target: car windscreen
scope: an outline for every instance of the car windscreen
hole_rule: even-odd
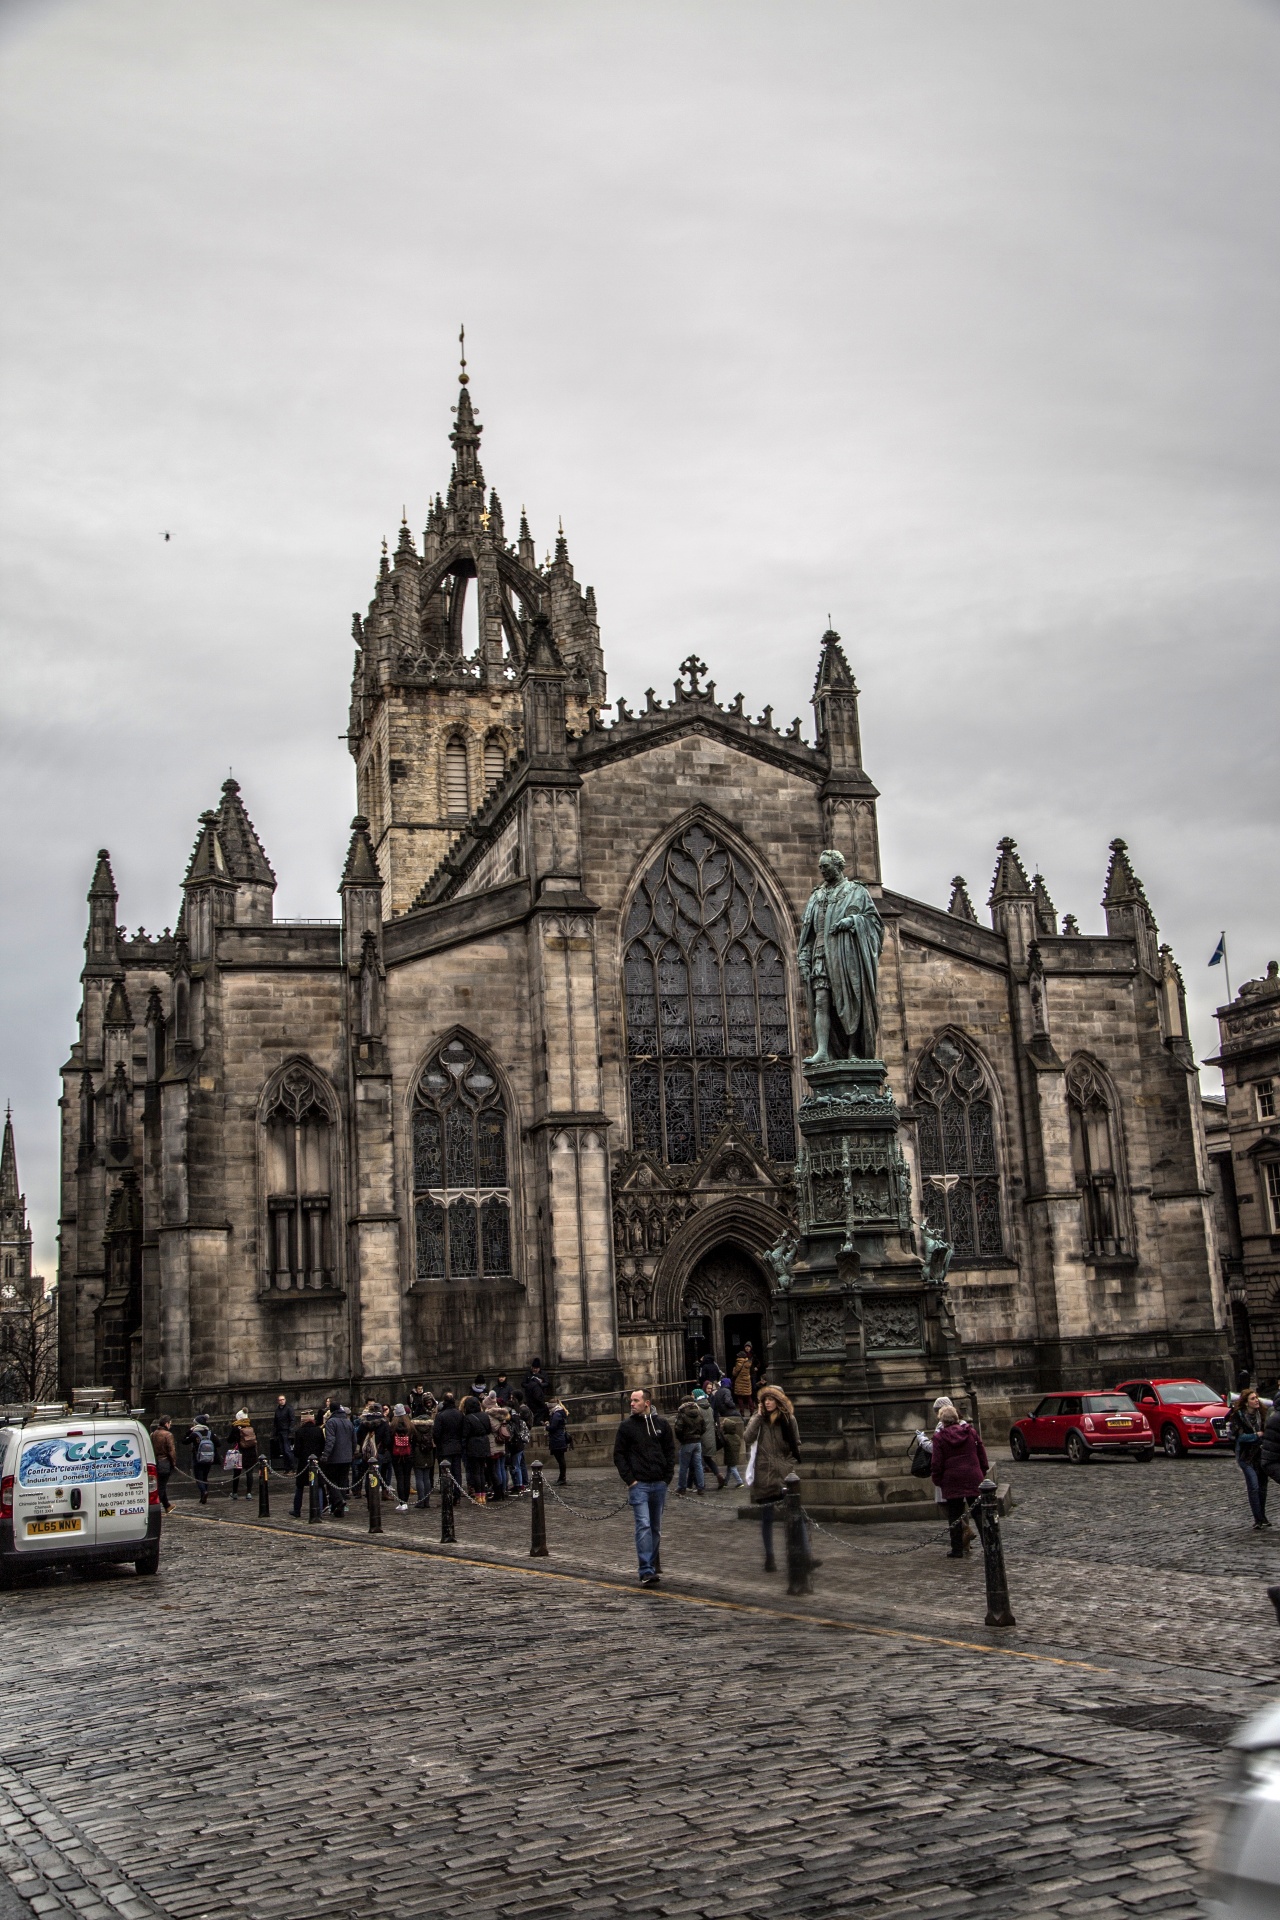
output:
[[[1157,1389],[1161,1401],[1167,1404],[1189,1404],[1218,1403],[1222,1397],[1220,1393],[1202,1382],[1192,1381],[1160,1383]]]
[[[1084,1411],[1089,1414],[1128,1413],[1134,1411],[1134,1403],[1127,1394],[1122,1393],[1087,1395],[1084,1401]]]

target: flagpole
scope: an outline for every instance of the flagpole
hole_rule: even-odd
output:
[[[1221,937],[1224,971],[1227,990],[1227,1000],[1229,1004],[1233,999],[1230,976],[1226,937],[1224,931]]]

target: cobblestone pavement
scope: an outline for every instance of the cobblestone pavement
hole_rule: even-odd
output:
[[[736,1520],[737,1495],[674,1502],[664,1536],[663,1592],[636,1592],[628,1515],[607,1513],[621,1490],[606,1473],[575,1475],[563,1493],[591,1519],[550,1503],[551,1561],[529,1562],[527,1503],[459,1514],[457,1549],[434,1549],[438,1514],[386,1515],[381,1543],[369,1540],[361,1507],[343,1523],[293,1524],[278,1486],[269,1524],[246,1505],[183,1506],[167,1530],[159,1579],[113,1569],[92,1580],[48,1576],[0,1600],[0,1866],[34,1913],[134,1920],[340,1920],[386,1913],[408,1920],[466,1912],[467,1920],[848,1914],[867,1920],[970,1913],[982,1920],[1085,1915],[1196,1916],[1195,1824],[1219,1779],[1221,1740],[1280,1686],[1280,1639],[1262,1587],[1280,1574],[1268,1536],[1250,1533],[1237,1469],[1220,1459],[1070,1469],[1036,1461],[1013,1472],[1019,1505],[1004,1529],[1017,1629],[982,1629],[981,1563],[943,1561],[936,1528],[904,1525],[823,1539],[814,1596],[795,1600],[759,1571],[758,1532]]]

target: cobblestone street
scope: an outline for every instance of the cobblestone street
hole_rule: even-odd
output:
[[[1048,1460],[1010,1470],[1019,1504],[1004,1529],[1016,1629],[984,1629],[981,1561],[945,1562],[938,1528],[907,1525],[822,1536],[815,1595],[795,1601],[759,1571],[758,1531],[736,1520],[737,1495],[691,1496],[668,1507],[661,1593],[635,1591],[629,1521],[612,1474],[578,1473],[549,1509],[550,1561],[528,1560],[528,1503],[459,1512],[457,1548],[438,1549],[439,1514],[387,1514],[379,1544],[358,1504],[343,1523],[293,1524],[278,1480],[269,1523],[248,1504],[179,1502],[157,1581],[115,1570],[93,1580],[48,1577],[4,1596],[0,1864],[37,1914],[231,1920],[372,1915],[648,1916],[813,1915],[1197,1915],[1195,1828],[1220,1775],[1222,1740],[1280,1687],[1280,1637],[1263,1589],[1280,1556],[1249,1524],[1238,1470],[1220,1459],[1067,1468]]]

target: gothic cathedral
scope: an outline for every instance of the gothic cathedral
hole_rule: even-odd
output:
[[[234,780],[200,821],[174,933],[126,935],[106,850],[92,877],[79,1035],[64,1068],[59,1356],[62,1388],[103,1383],[154,1410],[264,1408],[276,1392],[395,1395],[406,1380],[447,1385],[539,1356],[563,1395],[681,1380],[691,1354],[770,1342],[773,1271],[764,1257],[795,1217],[796,1110],[807,1038],[793,953],[822,848],[837,846],[884,916],[878,1031],[910,1163],[914,1216],[955,1248],[949,1284],[968,1377],[989,1408],[1059,1384],[1103,1384],[1136,1372],[1221,1373],[1225,1323],[1199,1094],[1179,974],[1121,840],[1112,841],[1101,933],[1081,933],[1002,839],[984,926],[958,877],[945,910],[894,893],[881,878],[875,787],[863,767],[857,689],[837,633],[822,638],[813,695],[814,739],[719,697],[700,660],[685,659],[670,698],[609,707],[594,591],[579,587],[563,534],[541,565],[523,514],[514,542],[480,468],[480,432],[464,370],[452,434],[453,470],[417,544],[407,524],[382,560],[367,617],[356,617],[349,728],[359,801],[332,923],[276,920],[273,871]]]

